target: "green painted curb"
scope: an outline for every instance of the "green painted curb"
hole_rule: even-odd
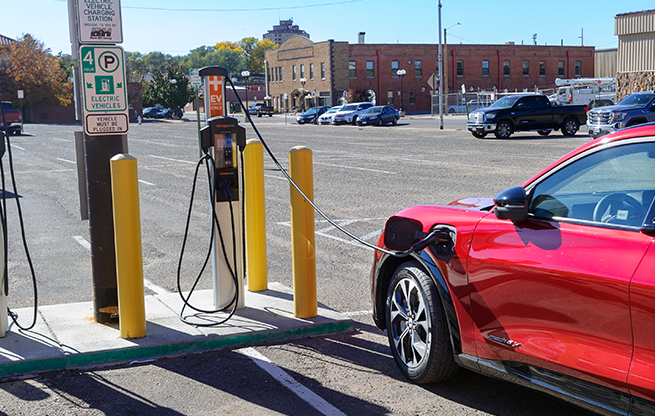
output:
[[[320,336],[352,331],[354,327],[352,320],[348,320],[287,329],[224,336],[210,335],[197,339],[166,344],[133,347],[115,350],[67,355],[42,359],[9,362],[0,364],[0,377],[4,377],[37,372],[52,371],[112,363],[116,363],[147,358],[160,357],[225,348],[238,347],[260,343],[283,341],[315,336]]]

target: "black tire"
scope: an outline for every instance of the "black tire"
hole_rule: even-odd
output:
[[[474,132],[476,131],[472,132],[472,135],[477,138],[481,139],[486,137],[487,133],[485,132]]]
[[[499,139],[505,139],[509,138],[512,133],[512,128],[511,124],[507,121],[502,120],[498,123],[495,130],[494,135]]]
[[[538,133],[539,135],[544,136],[548,136],[552,131],[553,130],[539,130]]]
[[[352,120],[352,125],[357,125],[357,116],[354,116]]]
[[[427,384],[444,381],[454,376],[458,369],[454,359],[445,316],[436,286],[431,279],[420,267],[419,262],[411,261],[402,265],[395,271],[387,292],[386,305],[386,312],[387,331],[390,347],[395,360],[402,373],[409,379],[418,384]]]
[[[378,126],[383,126],[384,123],[381,117],[379,120],[378,118],[377,125]]]
[[[261,111],[257,111],[256,115],[258,116],[256,117],[262,117],[262,115]]]
[[[562,123],[561,130],[563,135],[568,137],[573,136],[576,134],[579,128],[579,124],[577,120],[574,118],[570,117],[566,119],[565,119],[563,125]]]
[[[395,118],[392,120],[392,124],[395,125],[397,124],[398,118]]]
[[[448,108],[448,112],[449,114],[453,114],[455,113],[455,109],[451,108],[449,110]]]

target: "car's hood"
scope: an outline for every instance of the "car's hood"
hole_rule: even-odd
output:
[[[614,111],[620,111],[637,110],[647,108],[645,107],[640,107],[625,105],[615,105],[611,106],[607,106],[595,108],[590,110],[589,112],[592,113],[608,113]]]
[[[448,204],[448,206],[475,210],[480,211],[489,211],[490,208],[493,207],[494,203],[492,198],[477,197],[473,198],[465,198],[459,199]]]

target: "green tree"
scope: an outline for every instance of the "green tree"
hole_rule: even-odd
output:
[[[143,97],[144,103],[152,105],[160,104],[167,108],[175,110],[182,108],[195,98],[195,94],[189,83],[184,67],[169,65],[163,71],[157,71],[153,76],[153,80],[147,84],[144,90]]]
[[[65,68],[60,64],[60,60],[51,54],[49,50],[45,45],[28,34],[24,34],[17,42],[0,47],[0,91],[3,95],[3,100],[12,100],[17,102],[17,90],[24,90],[24,104],[31,105],[40,103],[48,105],[66,105],[71,102],[72,94],[72,85],[69,81]]]
[[[251,67],[251,71],[258,73],[263,73],[264,71],[265,52],[268,50],[276,49],[280,46],[272,41],[268,39],[264,39],[257,42],[256,46],[252,51],[252,58],[250,62]]]

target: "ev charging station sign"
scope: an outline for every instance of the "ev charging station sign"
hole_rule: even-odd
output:
[[[124,53],[122,48],[118,46],[97,46],[85,45],[80,48],[80,60],[82,76],[83,105],[86,134],[91,135],[124,134],[129,130],[127,90],[125,80]]]
[[[122,43],[122,35],[121,12],[120,0],[76,0],[78,40],[82,44],[90,43],[99,44],[109,44]]]

